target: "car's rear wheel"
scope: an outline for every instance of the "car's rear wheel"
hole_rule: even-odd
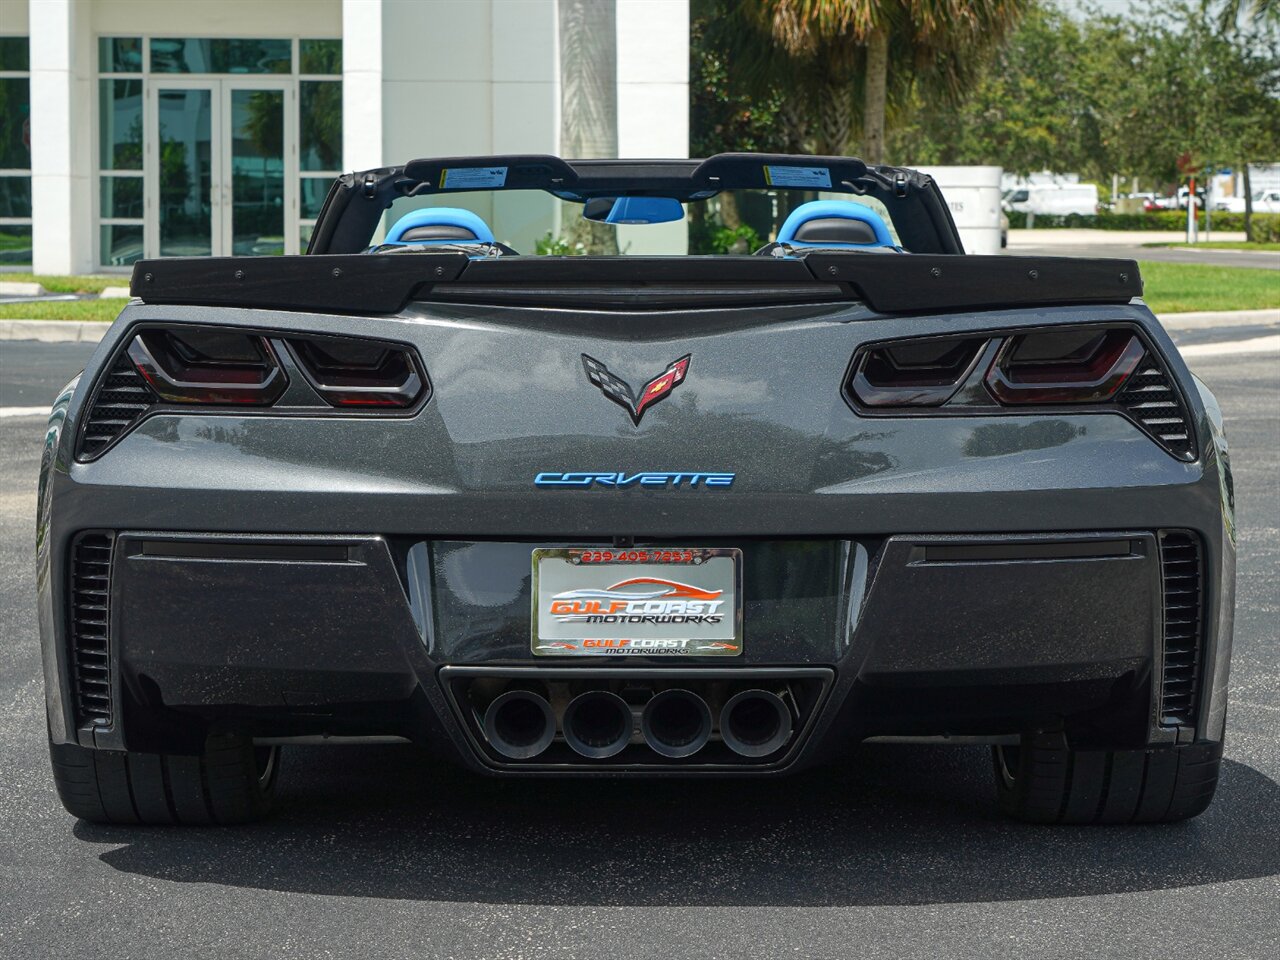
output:
[[[1070,824],[1125,824],[1175,822],[1197,816],[1209,806],[1217,786],[1222,752],[1222,743],[1198,743],[1146,750],[1071,750],[1051,736],[1023,736],[1020,746],[992,748],[999,806],[1009,815],[1028,822]]]
[[[49,744],[55,783],[61,802],[70,814],[91,822],[121,824],[170,824],[199,825],[244,823],[261,818],[270,811],[278,772],[278,747],[255,747],[248,738],[233,736],[209,737],[200,756],[86,749],[76,744]]]

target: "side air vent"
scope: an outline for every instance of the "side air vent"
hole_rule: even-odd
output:
[[[70,635],[73,693],[78,724],[110,725],[113,715],[110,675],[109,600],[113,535],[106,533],[86,533],[76,539],[72,552],[70,584]]]
[[[1151,437],[1172,454],[1182,460],[1191,461],[1195,459],[1195,447],[1190,420],[1180,396],[1154,356],[1147,351],[1115,400]]]
[[[1160,531],[1164,616],[1164,654],[1161,695],[1161,724],[1168,726],[1190,725],[1195,722],[1201,645],[1203,584],[1200,540],[1194,534],[1181,531]]]
[[[78,459],[90,460],[102,453],[134,424],[158,398],[125,353],[118,358],[96,394],[88,411],[80,441]]]

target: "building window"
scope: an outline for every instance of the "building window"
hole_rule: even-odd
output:
[[[0,266],[30,265],[32,259],[32,211],[31,190],[29,45],[27,36],[2,36],[0,40]]]
[[[333,180],[340,175],[342,150],[342,53],[340,40],[304,40],[300,41],[301,76],[299,83],[299,240],[301,249],[305,249],[310,239],[318,214]]]
[[[342,45],[339,39],[212,39],[157,37],[99,37],[97,46],[99,71],[97,208],[99,221],[99,261],[104,268],[122,268],[145,256],[293,253],[305,250],[319,209],[341,165],[342,117]]]

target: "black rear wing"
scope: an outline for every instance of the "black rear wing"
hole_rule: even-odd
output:
[[[1137,262],[1123,259],[904,254],[816,251],[794,258],[743,256],[631,257],[517,257],[474,259],[461,252],[385,254],[381,255],[316,255],[277,257],[177,258],[138,261],[132,273],[131,294],[147,303],[226,306],[354,314],[395,314],[416,300],[639,310],[691,306],[859,301],[882,313],[931,313],[1062,304],[1125,303],[1143,293]]]

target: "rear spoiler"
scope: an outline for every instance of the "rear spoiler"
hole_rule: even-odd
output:
[[[1144,284],[1134,260],[814,251],[794,258],[739,256],[633,257],[514,257],[475,259],[460,251],[433,253],[311,255],[282,257],[180,258],[138,261],[133,268],[131,294],[147,303],[227,306],[353,314],[394,314],[414,300],[459,299],[431,296],[434,287],[456,291],[466,284],[502,291],[504,301],[536,306],[546,294],[546,305],[563,306],[565,294],[576,290],[575,307],[589,310],[604,287],[624,288],[629,294],[624,305],[607,296],[597,307],[645,309],[645,289],[682,288],[707,294],[703,305],[714,305],[716,291],[769,289],[768,302],[788,302],[788,291],[794,291],[794,302],[861,300],[877,312],[903,314],[1070,304],[1125,303],[1142,294]],[[672,306],[658,297],[657,307]]]

